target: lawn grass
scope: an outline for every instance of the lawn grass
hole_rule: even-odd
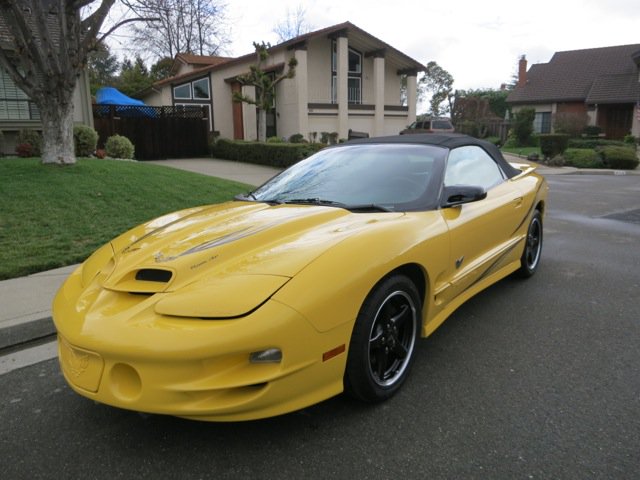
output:
[[[0,159],[0,279],[6,279],[80,262],[98,247],[129,228],[168,212],[198,205],[222,202],[250,189],[248,185],[141,162],[87,159],[79,159],[76,165],[66,166],[42,165],[38,158],[28,159]]]

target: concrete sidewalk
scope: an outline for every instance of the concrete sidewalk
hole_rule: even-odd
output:
[[[51,318],[51,303],[55,294],[65,279],[78,265],[74,265],[19,278],[0,281],[0,350],[33,340],[51,335],[55,332]],[[154,164],[177,168],[206,175],[233,180],[251,185],[260,185],[278,173],[279,169],[263,166],[205,158],[200,159],[170,160],[148,162]],[[550,168],[541,166],[538,171],[544,175],[573,174],[640,174],[638,170],[631,172],[604,170],[587,171],[570,168]],[[526,162],[522,158],[506,156],[509,161]]]

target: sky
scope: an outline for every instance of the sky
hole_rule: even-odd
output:
[[[540,0],[525,2],[519,1],[475,0],[439,1],[419,0],[387,1],[373,0],[309,0],[305,2],[280,0],[227,0],[227,11],[233,41],[228,52],[232,57],[252,53],[252,41],[266,41],[276,44],[277,37],[273,32],[274,26],[286,17],[287,9],[294,12],[300,4],[306,12],[305,19],[315,30],[348,21],[423,64],[434,60],[454,77],[454,89],[499,88],[502,83],[509,83],[516,72],[519,57],[525,54],[529,64],[548,62],[554,52],[570,50],[640,43],[640,0]]]

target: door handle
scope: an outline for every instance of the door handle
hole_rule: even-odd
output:
[[[518,197],[512,202],[516,209],[522,206],[523,202],[523,197]]]

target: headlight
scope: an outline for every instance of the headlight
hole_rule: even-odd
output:
[[[250,363],[280,363],[282,360],[282,353],[280,349],[276,348],[271,348],[264,350],[250,353]]]

